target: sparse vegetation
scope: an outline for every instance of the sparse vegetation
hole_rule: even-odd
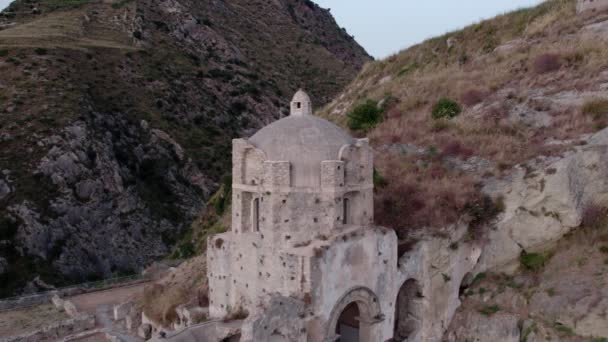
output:
[[[584,208],[582,216],[581,226],[585,228],[600,229],[608,227],[608,213],[606,208],[602,206],[598,205],[594,203],[590,203]]]
[[[347,126],[348,117],[344,105],[368,98],[379,99],[389,92],[397,100],[380,123],[366,133],[375,148],[407,146],[408,151],[397,155],[391,152],[377,154],[375,161],[377,168],[388,181],[387,186],[377,191],[376,208],[383,225],[413,228],[438,227],[459,218],[455,213],[463,213],[465,204],[480,198],[478,185],[490,177],[500,177],[510,172],[512,167],[540,155],[554,156],[570,148],[570,144],[546,144],[547,141],[575,141],[581,134],[593,132],[600,128],[589,115],[582,114],[578,104],[561,105],[560,95],[570,100],[570,89],[564,86],[576,84],[576,92],[595,92],[599,82],[592,75],[599,75],[605,68],[605,62],[608,58],[608,43],[581,36],[577,44],[565,44],[563,32],[576,32],[586,22],[576,15],[574,2],[567,0],[550,0],[536,7],[512,12],[421,43],[386,59],[371,63],[342,95],[340,99],[323,110],[321,115]],[[459,172],[460,162],[451,160],[452,168],[444,167],[445,159],[456,157],[464,163],[474,156],[480,158],[480,165],[488,161],[492,166],[482,171]],[[535,121],[542,115],[549,115],[551,121],[546,129],[535,129]],[[533,112],[539,115],[525,116],[534,122],[521,119],[520,112]],[[438,152],[414,156],[416,149]],[[448,49],[447,38],[454,38],[457,43]],[[444,99],[440,105],[437,101],[437,93]],[[385,75],[396,75],[386,82]],[[560,74],[549,74],[558,69]],[[456,199],[448,204],[446,199]],[[409,193],[402,197],[397,193]]]
[[[465,91],[461,96],[461,102],[466,106],[473,106],[483,101],[486,95],[483,91],[476,89],[472,89]]]
[[[483,307],[478,311],[482,314],[486,316],[490,316],[500,311],[502,309],[497,305],[488,305]]]
[[[456,117],[463,111],[459,104],[455,101],[451,99],[447,98],[441,98],[435,105],[432,110],[432,116],[434,120],[441,119],[450,119]]]

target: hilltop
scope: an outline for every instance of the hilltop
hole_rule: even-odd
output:
[[[441,323],[444,332],[443,341],[606,341],[606,282],[608,278],[608,181],[608,11],[577,12],[574,0],[549,0],[536,7],[508,13],[426,41],[383,60],[369,63],[354,81],[318,114],[351,129],[353,133],[368,137],[375,150],[375,216],[378,223],[395,229],[404,246],[431,241],[441,241],[441,248],[433,253],[438,258],[430,265],[431,280],[455,285],[456,293],[450,302],[455,314]],[[475,265],[463,278],[450,277],[448,272],[463,269],[467,264],[456,261],[460,252],[476,245],[481,253]],[[454,239],[454,234],[463,227],[467,230],[463,237]],[[446,294],[441,290],[424,296],[433,298]],[[440,265],[449,261],[454,263],[444,271]]]
[[[357,108],[365,110],[365,104],[377,105],[380,115],[369,120],[368,125],[355,131],[370,138],[376,150],[376,165],[381,182],[376,199],[377,216],[382,223],[402,231],[427,227],[438,228],[455,222],[476,208],[484,207],[486,212],[492,212],[491,204],[484,200],[480,189],[486,180],[507,176],[515,166],[540,156],[558,155],[581,143],[585,134],[597,132],[608,125],[605,115],[608,110],[608,41],[606,37],[608,13],[596,13],[576,15],[575,0],[550,0],[534,8],[518,10],[421,43],[384,60],[370,63],[350,85],[319,114],[347,127],[354,122],[350,119]],[[444,117],[434,117],[433,110],[438,109],[439,115]]]
[[[127,0],[107,1],[79,0],[17,0],[0,15],[0,237],[0,296],[65,284],[132,273],[171,252],[229,170],[231,139],[246,135],[286,114],[288,98],[300,87],[308,88],[322,106],[353,78],[370,56],[342,29],[338,27],[329,12],[306,0],[254,1]],[[191,244],[180,247],[178,257],[192,255]]]

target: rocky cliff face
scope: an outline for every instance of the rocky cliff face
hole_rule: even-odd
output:
[[[307,0],[243,1],[134,0],[130,1],[17,1],[2,13],[0,24],[0,260],[1,295],[11,294],[39,274],[44,281],[56,284],[129,273],[166,254],[189,225],[228,168],[231,139],[245,135],[285,114],[289,97],[300,86],[308,89],[321,106],[346,84],[370,57],[336,24],[330,14]]]

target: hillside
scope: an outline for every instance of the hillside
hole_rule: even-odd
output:
[[[379,104],[380,120],[371,115],[370,124],[356,131],[369,137],[376,150],[376,167],[385,184],[380,184],[376,198],[377,217],[381,223],[403,232],[424,227],[441,227],[455,222],[465,214],[477,215],[476,208],[485,208],[482,212],[491,213],[491,204],[484,199],[480,189],[486,181],[508,176],[516,165],[540,156],[557,156],[581,144],[585,134],[599,131],[608,125],[608,59],[607,12],[576,15],[574,0],[551,0],[534,8],[515,11],[424,42],[381,61],[372,63],[320,114],[345,126],[354,124],[349,119],[356,108],[365,108],[364,103]],[[436,120],[432,114],[434,107],[447,115]],[[456,116],[450,119],[452,108]]]
[[[442,277],[446,284],[456,284],[450,304],[455,309],[447,317],[431,319],[443,332],[442,341],[607,341],[606,327],[608,266],[608,181],[608,12],[591,12],[576,14],[574,0],[550,0],[536,7],[515,11],[421,43],[386,59],[368,64],[356,79],[318,114],[349,128],[356,134],[369,137],[375,152],[376,176],[375,216],[377,222],[395,229],[405,245],[440,240],[442,248],[432,253],[438,257],[430,266],[431,280]],[[441,268],[442,263],[455,258],[472,246],[478,246],[480,255],[464,278],[451,276],[449,272],[466,268],[465,262]],[[467,227],[463,238],[454,239],[453,234],[462,226]],[[446,290],[423,295],[431,299],[446,295]]]
[[[307,88],[322,105],[347,84],[370,57],[351,37],[338,27],[329,12],[306,0],[254,1],[125,0],[109,1],[79,0],[18,0],[1,13],[0,20],[0,282],[0,297],[22,290],[35,291],[46,283],[57,285],[131,273],[152,261],[166,255],[187,230],[230,167],[230,139],[246,135],[285,114],[290,95],[299,87]],[[31,282],[38,275],[41,281]]]

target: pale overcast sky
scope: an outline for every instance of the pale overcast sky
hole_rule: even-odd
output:
[[[322,7],[329,8],[340,26],[344,27],[373,57],[382,58],[392,54],[404,48],[425,40],[491,17],[516,9],[533,6],[542,2],[538,0],[424,0],[420,1],[408,0],[313,0]]]
[[[426,39],[469,25],[482,19],[486,19],[511,10],[535,5],[543,1],[537,0],[425,0],[420,1],[408,0],[313,0],[324,8],[330,8],[339,25],[345,27],[350,34],[374,57],[383,58],[404,48],[420,42]],[[0,9],[5,8],[12,0],[0,0]]]

